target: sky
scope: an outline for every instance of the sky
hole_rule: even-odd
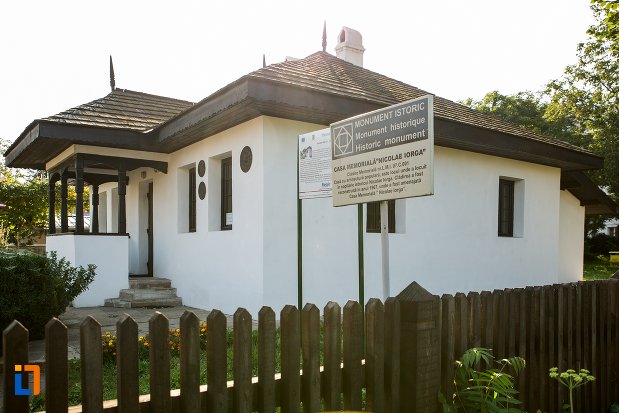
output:
[[[197,102],[245,74],[261,67],[264,53],[267,64],[282,62],[287,56],[303,58],[321,49],[323,22],[327,24],[327,51],[333,54],[341,26],[353,28],[362,34],[365,50],[364,67],[457,102],[468,97],[479,99],[492,89],[507,93],[541,90],[548,81],[559,77],[566,65],[576,62],[576,45],[586,39],[586,29],[594,22],[587,0],[501,0],[381,1],[265,0],[261,1],[109,0],[101,1],[81,0],[1,1],[0,9],[0,138],[13,141],[32,121],[102,97],[109,93],[109,55],[113,56],[117,87]]]

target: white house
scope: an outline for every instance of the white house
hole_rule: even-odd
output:
[[[302,59],[265,66],[244,76],[196,104],[117,88],[105,97],[30,124],[5,154],[9,166],[48,170],[50,178],[50,217],[54,217],[54,197],[61,196],[68,184],[74,183],[79,198],[85,183],[93,186],[91,232],[85,233],[78,217],[75,233],[67,233],[66,218],[58,229],[51,219],[47,250],[56,250],[77,264],[96,263],[99,269],[93,286],[76,301],[76,305],[99,305],[128,286],[128,273],[169,278],[185,304],[231,312],[241,305],[254,313],[264,304],[276,309],[299,300],[318,304],[359,298],[358,206],[332,208],[330,197],[302,201],[302,280],[299,286],[297,243],[297,181],[298,135],[322,129],[333,122],[427,94],[422,90],[363,68],[361,34],[345,27],[338,36],[337,57],[322,50]],[[604,160],[583,149],[532,132],[442,98],[434,96],[435,155],[435,195],[394,201],[391,214],[395,223],[390,240],[391,291],[394,295],[414,280],[435,294],[574,281],[581,278],[585,214],[613,213],[616,205],[585,176],[583,171],[600,168]],[[374,207],[363,206],[364,297],[381,296],[379,234],[366,231],[377,225]]]

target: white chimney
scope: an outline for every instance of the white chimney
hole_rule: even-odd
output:
[[[363,54],[365,50],[362,44],[362,36],[358,31],[344,26],[338,36],[338,43],[335,49],[337,57],[358,66],[363,67]]]

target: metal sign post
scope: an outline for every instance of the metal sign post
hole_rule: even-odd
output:
[[[386,300],[390,295],[389,263],[389,243],[388,230],[389,226],[388,215],[388,201],[380,201],[381,235],[381,249],[382,271],[383,300]]]

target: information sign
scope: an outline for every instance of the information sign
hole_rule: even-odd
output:
[[[433,124],[433,95],[427,95],[422,97],[341,121],[331,125],[332,149],[332,177],[333,205],[338,206],[395,199],[431,195],[434,189],[433,174],[434,133]]]
[[[330,128],[324,129],[305,134],[299,135],[298,154],[299,159],[298,163],[299,167],[299,199],[319,198],[332,196],[331,187],[331,149]]]

